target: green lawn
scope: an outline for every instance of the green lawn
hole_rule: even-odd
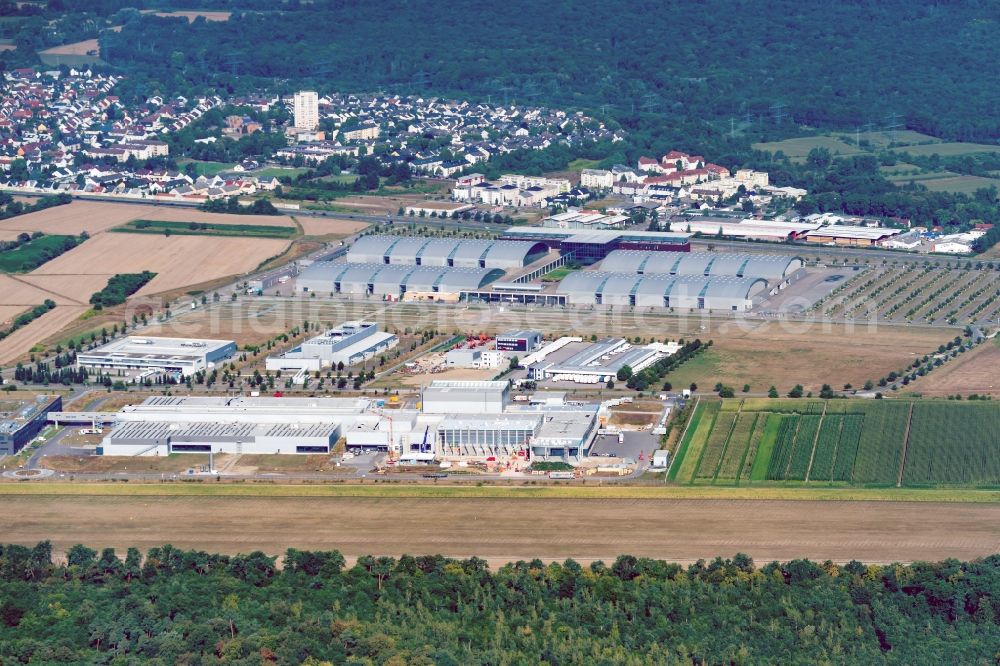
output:
[[[232,163],[224,163],[203,161],[191,160],[178,160],[178,166],[183,170],[187,164],[192,163],[196,165],[197,175],[210,177],[226,171],[231,171],[236,165]]]
[[[584,169],[588,169],[595,168],[600,162],[600,160],[591,160],[583,158],[577,158],[569,163],[567,168],[571,171],[578,172],[582,171]]]
[[[580,270],[577,267],[563,266],[553,270],[546,274],[541,278],[543,282],[557,282],[562,280],[575,271]]]
[[[287,239],[295,236],[299,232],[296,227],[277,226],[271,225],[229,224],[217,224],[170,221],[142,220],[134,220],[112,230],[116,232],[151,234],[164,234],[168,231],[173,235],[188,235]]]
[[[69,243],[77,241],[75,237],[60,235],[47,235],[33,240],[26,244],[12,250],[0,252],[0,272],[26,272],[34,269],[70,249]]]
[[[274,167],[267,167],[251,173],[251,175],[261,179],[266,179],[286,177],[294,178],[310,169],[303,167],[292,167],[288,168]]]
[[[807,155],[814,148],[825,148],[835,157],[840,157],[863,154],[870,153],[836,136],[815,136],[813,137],[803,137],[770,142],[753,144],[754,149],[772,152],[782,151],[792,162],[804,162]]]
[[[1000,145],[971,143],[963,142],[944,142],[924,145],[917,145],[900,147],[893,150],[900,152],[905,152],[915,156],[929,156],[935,154],[942,156],[953,156],[989,152],[1000,152]]]

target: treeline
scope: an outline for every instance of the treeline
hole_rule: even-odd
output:
[[[0,252],[2,252],[14,250],[29,243],[33,240],[44,236],[44,233],[35,231],[31,234],[24,232],[20,233],[14,240],[8,241],[0,241]]]
[[[136,292],[157,276],[155,272],[148,271],[136,274],[117,274],[110,278],[107,285],[101,291],[93,293],[89,300],[95,310],[99,310],[124,303],[128,297]]]
[[[682,348],[674,354],[661,359],[639,372],[634,374],[629,371],[626,376],[619,376],[619,378],[627,380],[627,387],[641,392],[659,383],[665,376],[712,344],[711,340],[704,344],[698,339],[682,344]],[[663,390],[671,390],[672,386],[664,383]]]
[[[29,311],[18,315],[6,329],[0,330],[0,340],[4,339],[19,329],[29,324],[43,315],[56,307],[56,303],[50,299],[46,299],[43,304],[32,307]]]
[[[996,656],[1000,618],[1000,558],[905,565],[819,564],[803,560],[757,566],[747,555],[683,565],[624,555],[609,564],[518,562],[493,571],[479,558],[456,560],[440,556],[362,557],[349,569],[341,553],[287,550],[282,567],[262,552],[230,556],[158,546],[144,555],[132,547],[121,557],[112,549],[68,548],[65,564],[53,564],[51,544],[44,542],[32,547],[10,545],[0,549],[0,653],[15,663],[301,663],[442,665],[525,663],[573,664],[928,663],[992,663]]]
[[[32,365],[24,365],[18,362],[14,372],[14,379],[25,384],[60,384],[68,386],[72,384],[84,384],[89,382],[91,375],[85,367],[75,368],[76,353],[70,352],[61,354],[57,354],[51,363],[44,361],[39,361]],[[101,383],[102,376],[98,372],[97,383]]]
[[[14,200],[13,196],[6,192],[0,192],[0,206],[2,206],[2,210],[0,210],[0,220],[7,219],[21,215],[41,211],[52,207],[71,203],[72,197],[68,194],[63,193],[51,196],[44,196],[39,199],[33,204],[24,204],[23,202]]]
[[[130,74],[122,90],[131,94],[174,88],[248,91],[262,82],[317,86],[322,91],[390,89],[422,93],[537,102],[573,108],[588,107],[616,117],[647,111],[668,120],[680,114],[730,127],[730,119],[742,131],[764,131],[788,121],[802,125],[851,129],[873,122],[877,127],[896,123],[949,139],[990,141],[1000,133],[997,113],[1000,97],[989,67],[975,67],[974,62],[995,62],[1000,54],[1000,40],[992,26],[997,17],[990,3],[956,2],[946,7],[895,0],[876,3],[804,3],[780,0],[759,7],[734,0],[711,0],[696,4],[675,0],[652,7],[588,1],[548,5],[543,13],[530,0],[516,0],[499,8],[462,0],[444,7],[426,2],[329,2],[240,5],[219,1],[198,4],[237,10],[228,22],[188,22],[132,13],[115,16],[125,24],[120,33],[105,31],[101,36],[102,58]],[[978,45],[975,55],[955,56],[954,40]],[[779,39],[749,40],[747,35],[781,35]],[[379,39],[371,40],[369,27],[378,26]],[[481,19],[470,24],[460,18],[471,14]]]
[[[208,212],[234,214],[239,215],[268,215],[273,216],[283,214],[266,198],[256,199],[252,204],[244,206],[239,203],[237,197],[229,197],[225,199],[209,200],[199,206],[199,210]]]

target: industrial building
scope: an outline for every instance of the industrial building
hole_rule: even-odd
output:
[[[366,236],[357,240],[346,255],[346,261],[352,263],[469,268],[485,268],[509,271],[524,267],[548,252],[547,247],[540,243],[517,241],[466,240],[435,238],[388,236]]]
[[[56,415],[63,422],[87,422],[92,416],[112,425],[97,453],[105,455],[128,456],[167,455],[171,453],[288,454],[329,453],[342,436],[348,450],[372,448],[392,451],[394,457],[407,463],[444,458],[498,459],[502,456],[564,460],[573,464],[586,456],[599,426],[602,405],[566,403],[561,396],[550,396],[541,403],[511,404],[508,382],[470,382],[434,381],[423,390],[420,409],[384,409],[380,401],[357,398],[154,397],[124,408],[110,419],[107,414],[93,415],[85,413]]]
[[[407,265],[389,265],[379,263],[316,262],[302,271],[297,282],[297,291],[302,293],[333,294],[347,294],[361,296],[376,296],[394,300],[440,300],[457,299],[463,291],[479,289],[503,276],[504,272],[500,269],[478,268],[461,268]]]
[[[545,360],[535,362],[528,368],[528,378],[538,381],[569,381],[577,383],[590,384],[604,383],[616,380],[618,371],[627,365],[636,374],[666,356],[676,353],[680,346],[673,344],[669,345],[655,344],[643,346],[633,346],[623,338],[606,338],[592,344],[562,360],[549,361]]]
[[[148,370],[189,376],[209,368],[215,363],[232,356],[237,350],[236,342],[229,340],[195,339],[128,336],[117,339],[91,350],[77,352],[77,363],[79,367],[102,369]]]
[[[344,433],[347,449],[365,448],[394,449],[404,462],[427,461],[434,459],[499,459],[508,458],[559,460],[575,464],[587,455],[599,425],[600,404],[571,404],[552,399],[542,404],[510,405],[508,382],[433,381],[422,393],[422,410],[386,410],[379,414],[361,414]]]
[[[808,232],[803,235],[806,242],[848,246],[876,246],[902,233],[902,229],[845,225],[828,225]]]
[[[657,274],[679,276],[706,276],[763,278],[769,281],[781,282],[786,280],[803,267],[803,261],[800,257],[775,254],[741,254],[706,252],[656,252],[620,250],[611,253],[601,264],[600,270],[611,273]]]
[[[281,355],[268,357],[265,364],[267,370],[276,371],[314,372],[337,367],[341,364],[348,366],[360,363],[396,346],[398,342],[397,336],[387,332],[380,331],[377,323],[364,321],[349,321],[305,341],[293,349]]]
[[[534,351],[541,343],[543,337],[541,331],[535,330],[519,330],[501,333],[496,336],[496,346],[498,350],[505,351],[527,352]]]
[[[138,405],[128,406],[117,413],[114,427],[103,439],[100,454],[122,456],[167,455],[171,453],[292,454],[328,453],[339,439],[343,429],[371,407],[370,400],[349,398],[152,397]]]
[[[495,369],[500,367],[504,356],[501,351],[477,348],[459,348],[449,350],[445,355],[445,366],[451,368]]]
[[[509,383],[505,381],[452,381],[436,380],[422,390],[421,402],[423,411],[429,413],[454,414],[501,414],[509,401]]]
[[[49,412],[60,411],[62,407],[62,396],[41,395],[30,401],[22,401],[16,409],[9,412],[0,413],[0,455],[14,455],[39,434],[46,425]]]
[[[557,287],[557,293],[565,296],[567,303],[578,305],[617,305],[622,306],[679,308],[709,310],[744,311],[751,309],[756,299],[765,294],[768,286],[767,279],[749,277],[679,276],[655,274],[613,273],[598,271],[578,271],[567,276]]]
[[[574,260],[587,264],[602,260],[615,250],[629,249],[638,250],[687,252],[691,249],[689,241],[691,234],[683,233],[630,230],[578,230],[542,227],[512,227],[503,232],[501,239],[544,243],[550,248],[559,250],[564,254],[572,253]]]

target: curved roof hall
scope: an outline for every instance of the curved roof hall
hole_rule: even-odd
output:
[[[525,266],[537,256],[546,252],[547,248],[543,243],[526,241],[502,241],[395,236],[366,236],[357,240],[347,253],[346,261],[350,263],[377,263],[478,268],[497,268],[508,270]]]
[[[666,252],[627,250],[616,250],[609,253],[600,266],[602,271],[644,274],[664,274],[682,276],[757,277],[769,280],[783,280],[802,267],[804,261],[798,256],[774,254],[747,254],[704,252]]]

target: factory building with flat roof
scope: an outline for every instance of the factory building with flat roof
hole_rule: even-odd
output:
[[[657,274],[679,276],[746,277],[763,278],[769,281],[784,281],[803,267],[803,260],[797,256],[774,254],[746,254],[703,252],[660,252],[617,250],[610,253],[600,266],[602,271],[613,273]]]
[[[541,404],[510,404],[508,382],[468,382],[434,381],[423,390],[421,409],[385,409],[380,402],[362,398],[286,398],[154,397],[119,410],[98,452],[104,455],[127,456],[168,455],[172,453],[287,454],[329,453],[342,436],[348,450],[368,449],[391,450],[395,458],[404,462],[428,462],[439,458],[506,459],[557,459],[575,463],[588,454],[599,424],[601,403],[578,404],[551,399]]]
[[[298,346],[283,354],[267,357],[265,364],[266,370],[277,371],[306,371],[311,372],[334,368],[343,363],[346,367],[372,358],[378,354],[394,347],[398,344],[398,338],[394,334],[380,331],[377,323],[364,321],[349,321],[305,341]]]
[[[113,429],[104,437],[100,451],[104,455],[127,456],[167,455],[171,453],[290,454],[328,453],[341,436],[342,430],[371,408],[372,401],[358,398],[251,398],[203,397],[152,397],[137,405],[127,406],[118,412]]]
[[[620,338],[607,338],[588,345],[583,349],[563,360],[549,361],[544,360],[533,363],[528,369],[528,378],[538,381],[567,381],[585,384],[597,384],[616,380],[618,371],[627,366],[636,374],[662,358],[676,352],[679,346],[674,344],[665,345],[657,344],[642,346],[633,346],[627,340]]]
[[[706,310],[746,311],[753,307],[756,299],[767,293],[768,281],[761,278],[678,276],[656,274],[610,273],[599,271],[578,271],[567,276],[557,287],[557,293],[566,296],[567,303],[577,305],[603,305]]]
[[[445,267],[479,269],[483,268],[510,271],[526,266],[545,254],[548,248],[542,243],[518,241],[464,240],[454,239],[392,236],[364,236],[356,241],[346,255],[346,261],[350,263]]]
[[[126,336],[115,340],[91,350],[77,352],[77,363],[79,367],[105,369],[144,370],[152,370],[189,376],[235,354],[237,347],[233,340],[220,340],[176,338]]]
[[[46,425],[49,412],[62,410],[62,396],[41,395],[32,400],[16,401],[16,408],[6,412],[0,412],[0,455],[14,455],[39,434]],[[5,399],[3,403],[14,402]]]
[[[515,240],[545,243],[549,248],[558,249],[564,254],[573,253],[573,258],[582,263],[592,263],[602,260],[615,250],[629,249],[636,250],[689,252],[691,234],[684,233],[631,230],[579,230],[539,227],[510,227],[500,235],[502,240]]]
[[[479,289],[503,276],[504,272],[500,269],[480,268],[461,268],[375,263],[338,262],[316,262],[305,269],[298,277],[297,291],[301,293],[338,294],[381,297],[392,300],[431,300],[451,298],[456,300],[463,291]]]

